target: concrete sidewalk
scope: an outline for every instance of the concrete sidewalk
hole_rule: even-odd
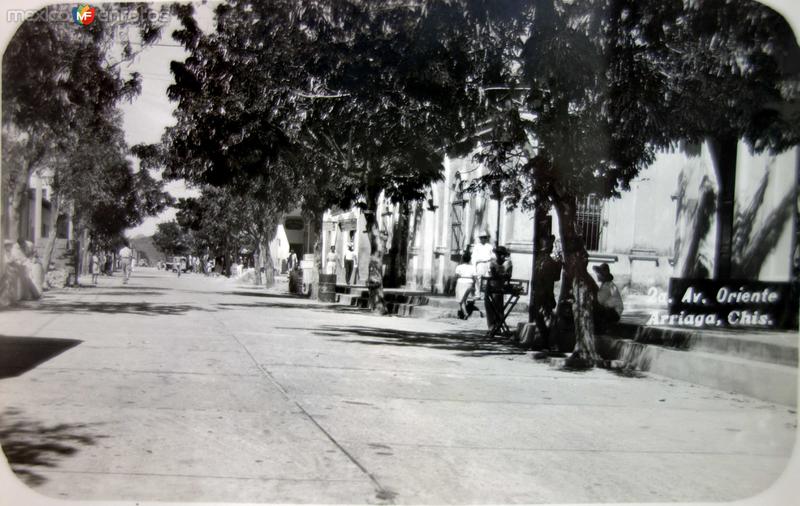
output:
[[[435,321],[373,316],[359,311],[238,286],[225,279],[138,270],[128,286],[116,278],[102,278],[100,286],[48,294],[43,301],[0,312],[0,443],[16,475],[37,492],[49,497],[82,500],[415,504],[724,501],[747,498],[768,488],[786,468],[795,440],[797,416],[794,409],[703,387],[648,375],[621,375],[605,370],[574,372],[556,370],[503,343],[483,341],[480,321]]]

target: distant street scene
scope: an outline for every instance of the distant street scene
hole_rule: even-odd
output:
[[[783,506],[800,492],[791,476],[797,433],[800,264],[800,10],[748,0],[218,0],[201,2],[10,5],[2,13],[2,178],[0,201],[0,485],[15,506],[48,498],[81,501],[342,504],[498,504],[758,501]]]

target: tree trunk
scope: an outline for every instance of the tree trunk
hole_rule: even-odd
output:
[[[409,235],[409,206],[408,202],[403,202],[399,205],[398,218],[393,230],[392,239],[392,244],[388,255],[390,256],[387,268],[385,284],[390,287],[399,287],[406,283],[406,268],[408,251]]]
[[[75,282],[76,286],[80,286],[79,277],[82,273],[82,261],[83,257],[82,252],[84,246],[83,236],[84,238],[84,227],[78,214],[73,215],[73,259],[72,259],[75,271]]]
[[[51,206],[48,227],[48,236],[45,243],[42,260],[42,265],[45,273],[49,271],[49,267],[51,263],[57,237],[57,222],[60,211],[60,199],[57,193],[53,193],[50,200]]]
[[[534,287],[537,282],[542,279],[542,275],[538,272],[537,261],[537,257],[540,253],[540,241],[550,232],[545,230],[547,223],[546,217],[547,215],[547,210],[538,204],[534,210],[533,231],[532,275],[530,282],[529,299],[529,322],[534,322],[536,318],[537,306],[536,304],[541,301],[536,301],[534,297]]]
[[[709,139],[709,146],[714,162],[715,171],[717,176],[718,187],[716,213],[717,220],[716,245],[714,264],[714,279],[729,279],[731,275],[734,215],[735,193],[735,184],[737,160],[738,139],[732,136]]]
[[[275,274],[274,263],[269,249],[269,245],[263,243],[259,246],[262,251],[263,259],[263,263],[265,271],[264,274],[264,286],[267,288],[274,286],[275,280]]]
[[[6,239],[17,242],[20,236],[22,209],[25,199],[23,198],[27,192],[27,184],[18,184],[12,191],[8,209],[8,226]]]
[[[559,219],[559,226],[564,258],[564,270],[571,282],[572,296],[572,305],[575,333],[575,347],[567,362],[567,366],[584,368],[593,367],[599,359],[595,346],[594,333],[594,305],[596,298],[597,287],[594,281],[587,272],[588,256],[583,240],[576,230],[576,201],[573,195],[567,193],[554,198],[554,206]]]
[[[382,279],[383,253],[383,244],[380,235],[379,223],[377,215],[377,202],[379,191],[375,190],[371,190],[367,192],[367,208],[364,213],[365,215],[369,241],[370,245],[370,255],[367,280],[367,285],[369,292],[369,305],[373,312],[379,312],[384,315],[388,312],[385,304],[384,297]]]
[[[254,252],[254,269],[255,273],[254,280],[254,284],[257,286],[261,286],[263,282],[262,273],[261,271],[264,266],[264,259],[262,253],[262,246],[261,241],[256,241],[256,248]]]
[[[313,299],[318,299],[319,295],[319,279],[322,268],[322,264],[321,239],[324,232],[322,223],[323,217],[323,213],[314,213],[307,222],[306,226],[309,230],[313,227],[319,226],[318,232],[313,246],[314,262],[311,277],[311,290],[310,297]],[[299,257],[298,262],[301,260]]]
[[[80,269],[81,274],[88,273],[89,267],[90,255],[88,254],[91,243],[88,229],[84,228],[81,235],[81,253],[80,251],[81,271]],[[131,260],[131,268],[133,265],[133,257]]]

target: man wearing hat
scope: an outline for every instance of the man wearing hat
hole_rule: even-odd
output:
[[[504,301],[504,295],[503,290],[505,283],[511,279],[513,267],[510,257],[510,251],[504,246],[498,246],[493,249],[494,257],[490,262],[489,267],[489,279],[486,285],[485,302],[488,328],[492,329],[497,321],[501,319],[502,315],[496,313],[495,308],[499,311],[503,311]]]
[[[472,251],[472,262],[475,268],[475,272],[478,282],[476,288],[476,295],[480,297],[481,278],[488,275],[490,263],[494,257],[492,245],[489,241],[490,235],[488,231],[484,229],[479,236],[479,244],[475,245]]]
[[[593,267],[598,280],[600,284],[597,294],[597,300],[594,309],[596,331],[604,331],[608,326],[619,321],[623,310],[623,302],[619,291],[617,287],[613,282],[614,277],[610,272],[608,264],[604,263]]]

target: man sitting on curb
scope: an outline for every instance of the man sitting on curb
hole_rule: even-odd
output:
[[[618,322],[623,311],[623,302],[619,291],[617,287],[613,282],[614,277],[610,272],[608,264],[604,263],[593,267],[600,285],[597,292],[596,303],[594,309],[594,315],[595,331],[602,332],[612,325]]]

